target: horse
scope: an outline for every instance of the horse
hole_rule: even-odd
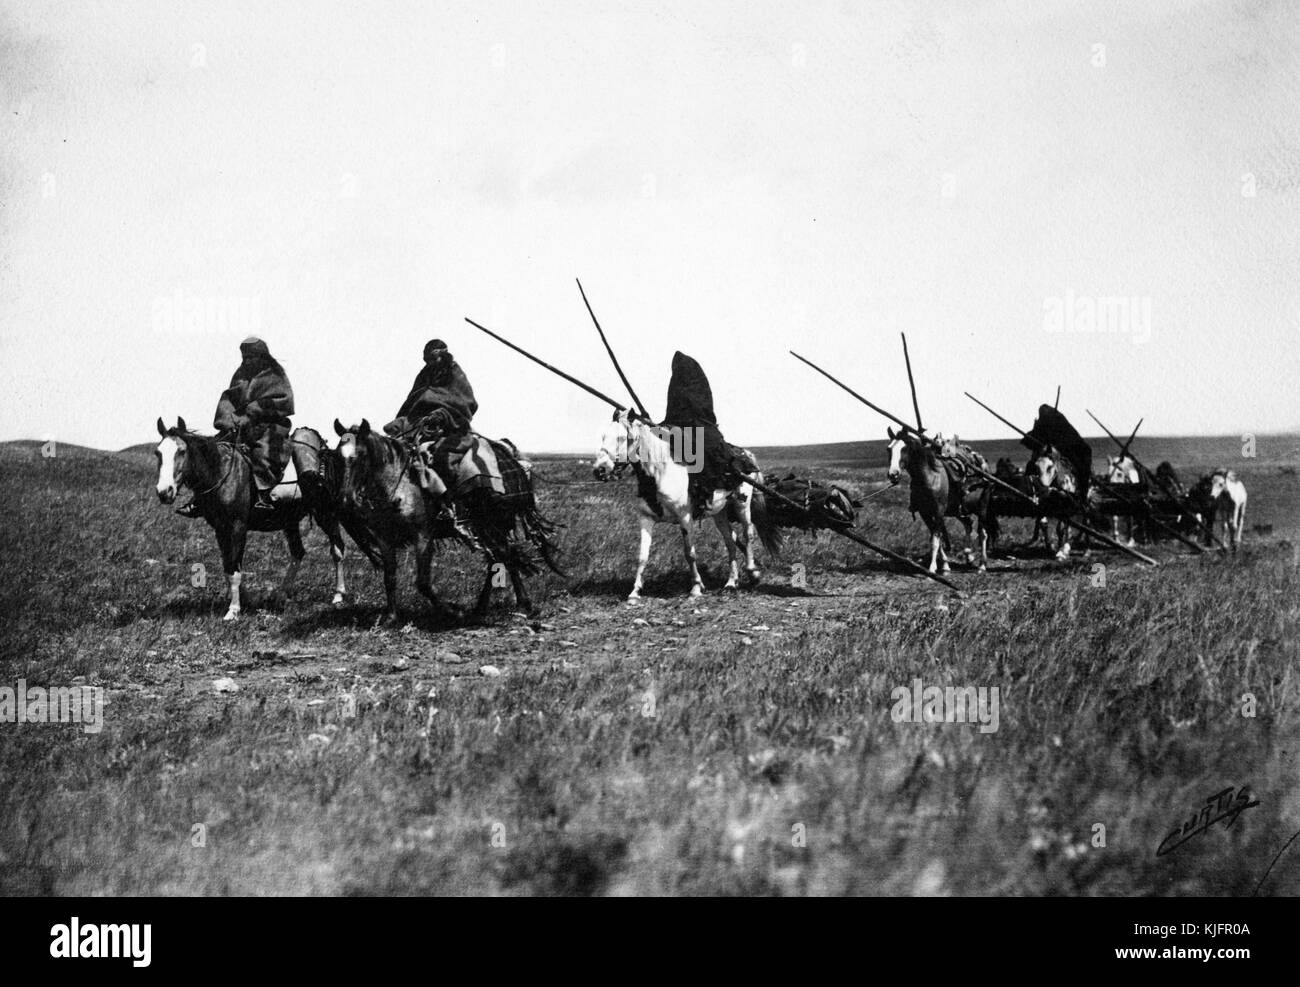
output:
[[[1223,532],[1222,540],[1235,553],[1240,543],[1244,525],[1247,502],[1246,488],[1234,471],[1221,468],[1201,478],[1190,493],[1189,502],[1203,527],[1204,543],[1210,544],[1216,519],[1222,524]]]
[[[1142,481],[1136,462],[1127,453],[1120,456],[1109,456],[1105,482],[1110,485],[1133,486],[1140,486]],[[1133,516],[1131,512],[1124,515],[1127,537],[1123,543],[1130,547],[1135,547]],[[1112,538],[1120,543],[1120,515],[1111,514]],[[1126,497],[1122,491],[1116,495],[1126,502],[1140,496],[1140,492],[1136,491],[1131,495]]]
[[[1071,528],[1065,522],[1079,511],[1078,495],[1079,487],[1072,464],[1055,446],[1048,444],[1041,447],[1030,459],[1025,471],[1030,495],[1036,497],[1040,505],[1038,511],[1042,519],[1057,519],[1058,547],[1055,554],[1056,561],[1068,560],[1071,550]]]
[[[449,538],[466,542],[465,536],[448,520],[439,516],[434,504],[414,480],[410,471],[418,450],[411,444],[373,430],[367,420],[347,429],[336,419],[333,426],[339,438],[338,453],[342,465],[341,509],[364,533],[383,571],[386,599],[385,624],[397,621],[397,556],[400,548],[415,546],[417,563],[416,587],[441,618],[461,616],[458,608],[446,606],[433,591],[431,581],[432,554],[438,542]],[[479,620],[487,613],[498,564],[508,573],[518,606],[527,613],[535,610],[521,577],[535,575],[539,567],[530,550],[535,550],[552,571],[564,575],[555,560],[556,547],[550,538],[557,527],[537,510],[530,476],[504,444],[496,443],[493,450],[508,482],[506,494],[480,489],[455,494],[458,513],[473,539],[470,547],[485,554],[489,569],[472,615]]]
[[[155,492],[161,504],[172,505],[181,486],[190,489],[201,516],[213,529],[219,545],[230,594],[224,620],[235,621],[241,614],[242,563],[248,531],[283,531],[291,555],[279,592],[288,596],[305,552],[300,533],[301,522],[309,510],[292,482],[282,482],[271,492],[275,509],[270,512],[254,512],[251,508],[253,497],[253,475],[247,455],[232,439],[200,435],[190,431],[181,417],[173,428],[167,428],[160,417],[156,424],[161,440],[154,451],[159,470]],[[341,554],[336,557],[336,573],[341,586]]]
[[[354,542],[377,568],[383,565],[373,536],[365,527],[360,518],[345,508],[342,493],[343,462],[338,449],[330,449],[319,432],[309,427],[300,427],[291,434],[291,455],[297,477],[299,490],[311,516],[329,539],[331,554],[335,567],[335,591],[332,604],[335,608],[342,608],[349,598],[345,582],[343,564],[347,549],[339,528],[346,530]]]
[[[688,596],[695,599],[703,593],[703,581],[697,563],[692,521],[697,520],[688,487],[690,474],[688,467],[673,460],[671,446],[653,423],[631,412],[619,411],[603,429],[593,467],[593,477],[603,482],[619,476],[631,465],[637,475],[640,504],[640,545],[638,563],[628,601],[639,601],[656,523],[671,523],[679,526],[685,558],[693,580]],[[730,523],[739,523],[747,575],[753,584],[761,580],[761,572],[754,559],[753,542],[755,533],[772,555],[779,555],[782,538],[770,516],[763,493],[742,482],[735,489],[715,488],[699,518],[712,517],[728,550],[729,576],[724,589],[737,589],[739,580],[736,539]],[[764,482],[761,471],[755,469],[751,476],[760,483]],[[739,456],[754,460],[746,450],[738,450]]]
[[[978,521],[980,556],[978,572],[987,572],[988,546],[997,536],[997,522],[990,510],[991,484],[970,481],[955,456],[959,448],[955,440],[942,444],[943,453],[938,454],[911,431],[895,432],[891,427],[887,429],[889,461],[887,476],[895,484],[905,470],[910,480],[909,511],[920,515],[930,534],[931,544],[929,572],[950,572],[949,555],[952,549],[945,518],[954,517],[960,520],[970,538],[974,521]],[[973,554],[968,547],[965,552],[968,563],[973,561]],[[982,468],[983,459],[973,461]]]

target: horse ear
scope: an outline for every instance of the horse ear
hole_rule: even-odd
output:
[[[372,430],[368,419],[363,418],[358,430],[358,435],[362,436],[367,434]]]
[[[177,421],[177,430],[181,432],[187,432],[188,429],[184,420],[183,417],[178,416]]]
[[[157,420],[156,425],[160,437],[167,437],[167,431],[160,416]]]
[[[896,438],[895,433],[891,426],[887,426],[887,435],[891,442]]]
[[[337,436],[342,437],[346,432],[345,428],[341,424],[341,423],[337,417],[333,421],[333,426]]]

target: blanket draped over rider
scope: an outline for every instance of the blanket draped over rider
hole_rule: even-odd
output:
[[[707,501],[715,490],[731,488],[739,484],[739,472],[752,473],[755,468],[740,451],[725,440],[719,428],[714,410],[711,389],[706,375],[698,362],[678,350],[673,357],[664,418],[660,423],[661,427],[680,431],[697,430],[693,454],[698,457],[699,469],[691,473],[688,484],[692,502],[697,505]],[[680,463],[684,454],[679,441],[673,451]]]
[[[418,441],[427,436],[433,442],[426,451],[430,464],[449,487],[454,487],[456,466],[471,446],[473,439],[471,423],[478,406],[469,379],[442,341],[435,339],[429,341],[424,350],[425,365],[419,372],[395,419],[384,426],[385,433]]]
[[[235,432],[248,449],[254,481],[259,490],[267,491],[281,480],[290,457],[290,417],[294,412],[293,391],[283,367],[272,357],[265,341],[251,336],[239,345],[243,359],[220,398],[214,418],[214,426],[220,433]]]
[[[1055,447],[1068,462],[1075,475],[1078,500],[1086,502],[1092,475],[1092,453],[1090,445],[1086,442],[1063,414],[1051,406],[1044,404],[1038,408],[1038,415],[1031,430],[1020,443],[1036,454],[1040,448],[1049,445]]]

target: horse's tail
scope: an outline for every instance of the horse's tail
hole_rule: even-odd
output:
[[[764,493],[756,487],[751,487],[752,492],[750,513],[753,524],[766,550],[774,557],[779,557],[783,544],[783,536],[768,510]],[[761,473],[755,472],[755,478],[764,483]]]

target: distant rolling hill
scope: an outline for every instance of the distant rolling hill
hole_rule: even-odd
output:
[[[1165,459],[1181,469],[1206,469],[1222,466],[1247,470],[1256,465],[1300,465],[1300,432],[1255,436],[1253,458],[1243,454],[1248,451],[1241,435],[1200,437],[1138,436],[1132,451],[1152,468]],[[750,447],[764,470],[770,473],[786,468],[797,469],[815,466],[845,469],[875,469],[888,465],[884,431],[877,437],[856,441],[771,446],[757,445]],[[1022,465],[1028,451],[1014,439],[973,440],[969,443],[992,463],[1005,456]],[[155,443],[139,443],[113,453],[68,443],[56,442],[57,457],[151,456]],[[15,440],[0,442],[0,454],[40,456],[44,440]],[[1116,452],[1114,444],[1105,436],[1088,438],[1094,453],[1094,472],[1104,470],[1107,456]],[[593,452],[532,452],[531,459],[543,462],[590,460]]]

